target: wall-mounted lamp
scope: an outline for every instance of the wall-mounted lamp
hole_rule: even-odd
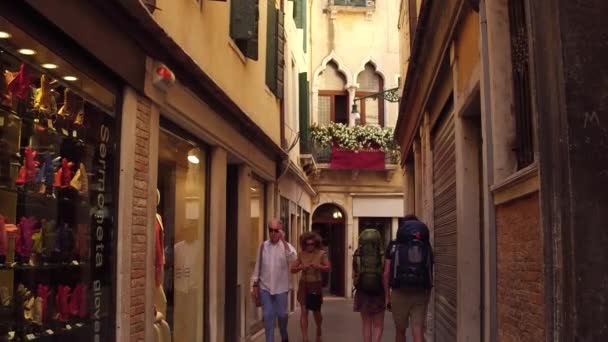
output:
[[[360,119],[360,114],[358,110],[358,106],[357,105],[356,100],[355,100],[352,105],[351,113],[354,117],[356,120]]]
[[[333,218],[336,219],[342,218],[343,217],[341,212],[339,211],[335,211],[333,214]]]
[[[200,162],[200,161],[195,152],[194,149],[193,149],[188,152],[187,160],[191,163],[194,164],[199,164]]]

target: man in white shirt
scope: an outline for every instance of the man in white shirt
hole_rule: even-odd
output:
[[[278,318],[281,337],[282,342],[288,341],[287,326],[288,313],[287,311],[289,284],[290,268],[291,263],[297,259],[297,253],[294,247],[284,239],[285,235],[283,223],[279,220],[275,218],[270,221],[268,225],[269,235],[270,239],[264,242],[260,247],[252,280],[252,294],[256,295],[259,288],[259,293],[262,305],[263,316],[265,327],[266,342],[274,342],[274,323]]]

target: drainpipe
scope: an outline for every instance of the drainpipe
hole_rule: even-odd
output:
[[[483,292],[482,296],[483,310],[481,331],[484,341],[496,341],[497,325],[496,301],[496,230],[495,209],[490,188],[494,182],[493,147],[493,134],[491,108],[489,48],[488,47],[488,33],[486,7],[486,0],[481,0],[479,5],[480,19],[480,48],[482,64],[481,81],[481,108],[483,147],[483,169],[484,223],[482,247],[483,255],[483,271],[482,284]]]

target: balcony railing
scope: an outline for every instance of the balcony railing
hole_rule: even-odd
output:
[[[329,0],[330,4],[330,6],[345,6],[362,7],[374,6],[375,1],[365,0]]]
[[[320,147],[311,140],[307,146],[310,146],[310,150],[316,164],[331,164],[332,158],[332,149],[330,146],[326,147]],[[395,165],[399,163],[399,153],[395,153],[395,151],[385,151],[384,154],[384,159],[385,165]]]

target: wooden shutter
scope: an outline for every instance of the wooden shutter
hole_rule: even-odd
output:
[[[456,195],[455,145],[454,122],[454,115],[449,113],[438,125],[432,136],[433,156],[434,233],[435,275],[434,281],[435,293],[434,306],[435,328],[435,342],[451,342],[456,341],[457,323],[457,243]]]
[[[284,90],[284,77],[285,55],[284,51],[285,45],[284,15],[284,11],[277,11],[277,66],[276,64],[277,72],[277,79],[276,94],[278,98],[283,98]]]
[[[310,128],[309,107],[309,103],[308,90],[309,84],[307,78],[307,73],[299,73],[299,120],[300,142],[300,152],[306,154],[310,153]]]
[[[277,20],[278,12],[275,6],[274,0],[267,0],[267,18],[266,51],[266,84],[272,92],[276,94],[277,66],[277,38],[276,40],[277,32]]]
[[[258,15],[257,11],[258,7],[258,0],[231,0],[231,11],[230,34],[231,38],[238,40],[249,40],[253,38],[257,38],[257,27]]]

